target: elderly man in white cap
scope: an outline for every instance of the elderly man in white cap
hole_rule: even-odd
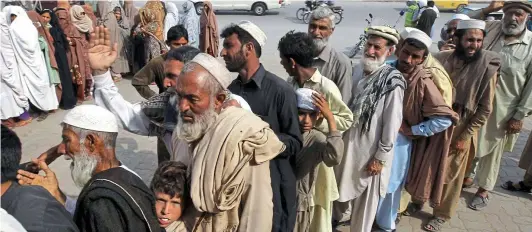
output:
[[[435,54],[435,58],[439,60],[451,77],[456,93],[455,99],[453,103],[453,109],[459,116],[459,120],[453,132],[448,159],[445,177],[440,204],[434,207],[433,212],[434,216],[423,229],[430,231],[439,231],[445,222],[451,219],[454,214],[459,201],[463,179],[467,167],[467,163],[474,151],[469,149],[473,146],[476,132],[486,121],[492,109],[492,102],[501,58],[495,53],[481,49],[484,36],[484,22],[477,20],[462,20],[458,24],[455,35],[457,43],[455,50],[445,51]],[[422,204],[414,202],[409,205],[408,210],[412,215],[422,209]]]
[[[285,151],[273,160],[270,164],[271,183],[274,195],[273,200],[274,204],[273,231],[293,231],[296,217],[296,182],[293,168],[290,159],[300,151],[302,144],[302,138],[298,123],[297,104],[295,92],[287,82],[274,74],[267,71],[259,60],[266,41],[266,35],[258,26],[248,21],[243,21],[237,24],[232,24],[223,30],[222,35],[224,39],[221,54],[225,61],[227,69],[232,72],[238,72],[238,77],[227,87],[231,92],[239,95],[249,103],[253,112],[267,122],[286,147]]]
[[[401,199],[401,191],[404,185],[407,192],[411,194],[413,200],[422,204],[428,200],[434,205],[439,205],[445,178],[445,168],[452,130],[451,125],[458,120],[456,113],[452,111],[450,105],[446,104],[441,94],[431,78],[431,74],[425,70],[422,64],[429,53],[428,47],[432,44],[432,40],[425,32],[415,30],[409,33],[404,41],[398,54],[398,59],[393,65],[402,73],[406,80],[407,86],[404,93],[403,108],[403,121],[394,148],[394,156],[391,165],[391,173],[386,196],[379,201],[376,220],[378,226],[385,231],[392,231],[396,229],[395,222]]]
[[[499,53],[504,61],[501,70],[501,76],[498,81],[495,93],[495,102],[493,111],[484,127],[480,129],[476,158],[472,163],[468,177],[465,181],[465,185],[471,185],[476,175],[479,187],[474,199],[469,205],[471,209],[479,210],[487,206],[488,192],[492,191],[497,181],[501,158],[505,151],[512,151],[523,125],[523,120],[532,113],[532,32],[526,29],[527,18],[532,14],[532,3],[524,1],[507,1],[503,3],[498,1],[483,9],[482,14],[473,16],[474,18],[485,15],[502,7],[504,14],[502,21],[494,21],[486,22],[486,35],[484,45],[485,49]],[[507,188],[514,183],[506,182],[502,188]],[[519,184],[515,183],[514,187],[520,188]]]
[[[463,20],[467,20],[470,19],[468,15],[462,14],[455,14],[450,21],[447,22],[442,29],[440,34],[440,38],[443,40],[438,42],[438,49],[441,51],[450,50],[455,48],[456,46],[453,40],[454,34],[456,31],[457,26],[459,21]]]
[[[345,222],[351,220],[351,231],[367,232],[371,230],[378,206],[379,198],[385,196],[391,169],[391,163],[393,159],[393,149],[402,120],[403,94],[407,84],[399,71],[385,63],[386,58],[394,54],[394,46],[398,43],[399,33],[394,29],[383,26],[373,26],[368,29],[368,40],[365,46],[364,55],[359,66],[355,67],[353,92],[353,96],[349,103],[354,116],[354,125],[343,135],[346,148],[343,160],[335,169],[340,197],[334,205],[333,220],[337,222]],[[350,216],[351,208],[353,211]]]
[[[200,231],[259,231],[268,232],[272,231],[273,204],[273,194],[270,182],[270,168],[269,161],[274,158],[285,149],[285,145],[281,142],[267,123],[249,111],[238,107],[231,107],[223,108],[224,103],[228,100],[228,87],[232,80],[231,74],[224,66],[213,57],[207,54],[201,53],[185,66],[177,81],[177,90],[179,115],[177,127],[174,136],[189,143],[192,154],[191,162],[189,166],[190,195],[193,205],[187,208],[183,219],[189,230]]]
[[[294,231],[299,232],[315,231],[326,232],[332,232],[331,222],[332,210],[332,202],[338,198],[338,190],[332,167],[338,164],[343,156],[344,146],[341,132],[337,130],[337,126],[332,112],[325,98],[320,93],[308,88],[300,88],[296,90],[298,104],[299,122],[301,130],[303,134],[304,142],[301,152],[297,154],[295,161],[296,163],[297,193],[298,200],[296,225]],[[324,118],[328,126],[329,130],[325,133],[315,129],[317,122]]]
[[[329,42],[329,39],[333,34],[335,27],[335,15],[329,7],[321,6],[311,12],[308,28],[308,34],[311,35],[320,54],[315,58],[314,65],[324,77],[331,79],[338,87],[342,96],[342,100],[347,104],[351,97],[352,93],[352,64],[348,57],[344,54],[335,50]]]
[[[63,129],[62,134],[63,141],[58,147],[58,153],[65,155],[67,159],[72,159],[71,170],[74,183],[82,190],[77,200],[65,196],[60,190],[54,173],[50,171],[45,172],[48,176],[42,176],[26,172],[20,172],[20,182],[27,184],[39,183],[61,202],[65,203],[65,207],[74,214],[74,221],[81,232],[113,231],[159,231],[160,229],[154,212],[155,200],[151,191],[137,174],[119,162],[116,157],[115,150],[118,131],[117,121],[112,113],[101,107],[93,105],[81,105],[68,112],[62,122]],[[44,161],[40,161],[38,166],[43,170],[49,169]]]

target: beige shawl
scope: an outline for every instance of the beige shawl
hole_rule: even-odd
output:
[[[218,116],[215,123],[193,149],[193,157],[190,178],[191,184],[190,195],[196,209],[201,212],[216,213],[233,209],[238,206],[246,186],[245,179],[250,173],[250,163],[259,164],[271,160],[285,149],[284,145],[264,121],[247,110],[235,107],[230,107],[223,110]]]
[[[82,6],[77,5],[75,5],[71,7],[70,11],[71,21],[74,26],[80,31],[85,33],[88,32],[92,32],[93,28],[93,23],[92,21],[87,14],[81,14],[86,12],[85,11]]]

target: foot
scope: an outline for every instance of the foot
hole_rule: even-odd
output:
[[[487,207],[489,201],[489,197],[487,193],[488,192],[480,192],[482,193],[477,193],[472,200],[468,205],[469,208],[478,211],[483,209],[486,207]]]
[[[15,126],[18,127],[22,127],[27,125],[32,122],[33,118],[31,116],[29,119],[25,120],[21,120],[18,122],[17,122]]]
[[[49,113],[42,113],[37,117],[37,121],[40,122],[46,119],[49,115]]]
[[[526,186],[523,181],[520,181],[516,183],[513,183],[512,181],[508,181],[502,185],[501,186],[503,189],[514,192],[517,191],[521,192],[530,193],[532,189],[532,187]]]
[[[462,188],[468,188],[472,187],[474,179],[472,178],[464,178],[464,179],[463,183]]]
[[[407,207],[407,208],[403,214],[403,215],[408,216],[414,215],[415,214],[421,210],[423,206],[422,204],[415,203],[411,202]]]
[[[446,222],[446,220],[442,218],[434,217],[423,227],[424,230],[432,232],[440,231],[442,227]]]
[[[10,119],[4,120],[3,119],[1,123],[3,123],[1,124],[9,128],[14,128],[16,125],[15,121],[11,118]]]

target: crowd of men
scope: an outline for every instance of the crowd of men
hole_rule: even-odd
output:
[[[400,217],[418,214],[427,202],[433,209],[433,217],[421,227],[427,231],[438,231],[455,216],[462,188],[472,187],[475,178],[479,189],[467,207],[482,211],[489,203],[489,194],[496,182],[502,154],[511,149],[526,117],[532,114],[532,32],[526,29],[532,5],[525,1],[494,1],[488,7],[463,15],[457,15],[446,24],[445,36],[437,53],[430,52],[433,41],[425,31],[410,26],[401,32],[386,26],[370,26],[362,58],[355,65],[328,42],[334,31],[334,14],[328,7],[320,7],[313,11],[307,32],[288,31],[278,42],[280,61],[288,76],[286,80],[266,70],[261,61],[262,49],[267,42],[267,35],[251,21],[242,21],[225,27],[219,35],[224,39],[219,55],[226,61],[222,63],[213,56],[180,42],[180,38],[169,41],[170,51],[156,57],[158,65],[145,65],[142,71],[163,82],[160,94],[153,94],[141,103],[132,104],[121,96],[113,79],[112,67],[119,59],[119,49],[108,26],[96,26],[90,34],[87,56],[93,84],[94,105],[79,105],[70,110],[62,121],[62,141],[28,163],[21,165],[21,141],[13,131],[2,124],[1,142],[2,172],[1,200],[2,226],[9,225],[12,231],[266,231],[330,231],[346,224],[352,232],[395,231]],[[138,135],[157,136],[159,165],[148,187],[138,175],[118,160],[115,149],[119,127]],[[65,196],[48,165],[60,156],[73,160],[70,166],[72,178],[81,191],[78,197]],[[519,166],[527,171],[522,181],[505,183],[501,186],[509,191],[531,192],[532,187],[532,139],[529,139]],[[485,15],[502,9],[505,15],[501,21],[483,21]],[[387,61],[394,54],[398,59]],[[238,73],[236,80],[230,72]]]

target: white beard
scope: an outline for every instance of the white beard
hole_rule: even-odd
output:
[[[365,53],[360,61],[360,65],[361,63],[364,72],[371,73],[378,69],[381,66],[385,63],[386,56],[379,57],[378,56],[376,60],[373,60],[367,57]]]
[[[519,34],[522,33],[525,29],[527,21],[526,20],[522,22],[524,23],[518,24],[519,25],[515,28],[509,28],[508,29],[507,24],[503,23],[502,29],[504,34],[510,36],[514,36]]]
[[[79,188],[83,188],[92,177],[94,171],[99,161],[98,157],[90,155],[82,148],[78,155],[75,155],[72,162],[70,167],[71,171],[71,175],[74,182]]]
[[[318,50],[319,51],[321,52],[325,47],[326,46],[327,46],[329,38],[314,38],[313,40]]]
[[[178,117],[178,123],[175,130],[177,130],[177,135],[180,140],[183,140],[189,143],[197,140],[201,138],[207,131],[210,127],[215,122],[218,115],[214,108],[214,104],[210,104],[209,109],[200,115],[194,115],[194,122],[192,123],[184,122],[181,116]],[[214,99],[211,99],[211,102],[214,102]]]

